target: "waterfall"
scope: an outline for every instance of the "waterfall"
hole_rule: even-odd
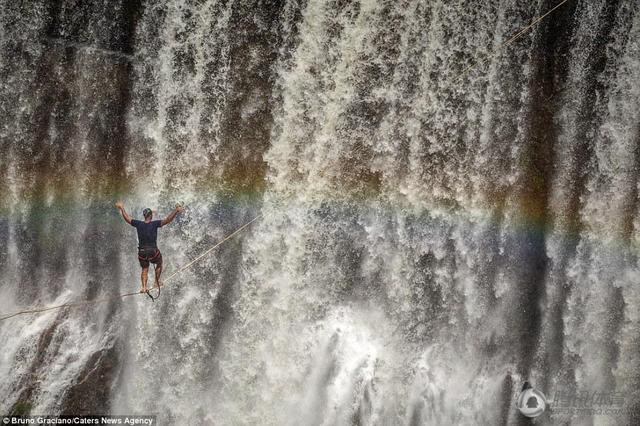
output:
[[[640,258],[639,174],[640,155],[640,8],[635,0],[569,0],[511,44],[510,37],[559,4],[559,0],[473,2],[468,0],[168,0],[0,1],[0,313],[85,300],[109,299],[104,303],[24,315],[0,321],[0,413],[67,414],[155,414],[161,424],[375,425],[524,424],[514,403],[525,379],[551,397],[557,388],[622,395],[621,413],[578,412],[561,419],[568,424],[635,424],[640,417]],[[163,217],[180,201],[187,211],[158,232],[166,277],[260,214],[260,219],[170,282],[154,304],[145,296],[118,298],[140,288],[135,233],[112,206],[120,198],[135,218],[148,206]],[[558,425],[562,411],[551,409],[538,422]]]

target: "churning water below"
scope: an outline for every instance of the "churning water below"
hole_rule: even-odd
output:
[[[179,201],[188,209],[159,235],[167,275],[261,213],[261,219],[170,283],[155,304],[144,296],[0,321],[0,412],[156,414],[161,424],[376,425],[525,424],[514,403],[525,379],[554,399],[539,424],[637,424],[640,413],[640,212],[640,8],[636,0],[569,0],[513,44],[502,48],[509,38],[560,1],[324,0],[168,0],[0,1],[0,312],[114,296],[139,288],[134,229],[122,222],[112,204],[121,198],[135,217],[148,205],[164,215]],[[616,395],[616,401],[586,401],[573,415],[561,410],[557,390]],[[601,416],[589,408],[620,409]]]

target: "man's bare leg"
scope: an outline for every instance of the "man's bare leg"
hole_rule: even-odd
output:
[[[160,277],[162,270],[162,265],[157,265],[155,268],[155,286],[156,288],[160,288]]]
[[[141,293],[144,293],[148,291],[147,285],[148,277],[148,272],[149,268],[147,266],[146,268],[142,268],[141,276],[142,286]]]

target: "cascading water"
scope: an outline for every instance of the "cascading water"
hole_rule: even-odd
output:
[[[164,0],[0,1],[0,30],[0,312],[111,296],[108,303],[20,316],[0,322],[0,412],[157,414],[160,424],[386,425],[517,424],[525,422],[514,403],[525,379],[549,394],[561,384],[581,392],[616,393],[623,405],[617,414],[580,410],[560,419],[560,409],[538,418],[541,424],[636,424],[640,415],[640,288],[638,192],[640,163],[640,9],[635,0],[569,0],[506,49],[507,40],[560,1],[325,0],[287,1]],[[148,205],[163,215],[178,201],[187,205],[185,215],[159,232],[166,274],[195,258],[235,229],[260,214],[259,220],[171,282],[155,304],[145,297],[116,298],[139,287],[134,230],[120,219],[112,203],[121,198],[135,217]]]

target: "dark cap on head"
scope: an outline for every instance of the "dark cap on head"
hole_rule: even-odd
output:
[[[145,208],[143,211],[143,216],[146,218],[152,215],[152,210],[149,208]]]

